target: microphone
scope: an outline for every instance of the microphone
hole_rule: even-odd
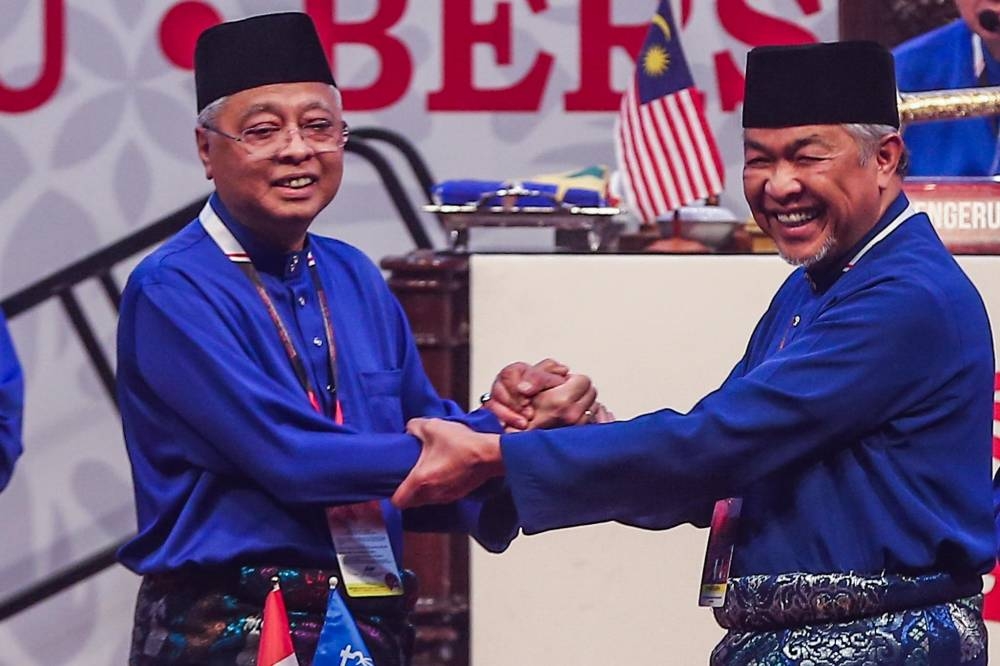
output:
[[[982,10],[977,16],[980,26],[985,30],[992,33],[997,33],[1000,28],[1000,16],[996,11],[988,10]]]

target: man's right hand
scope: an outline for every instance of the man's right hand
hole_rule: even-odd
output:
[[[500,435],[475,432],[462,424],[438,419],[416,418],[407,422],[407,432],[421,440],[422,446],[420,455],[414,467],[399,486],[391,498],[394,505],[401,509],[411,508],[428,504],[443,504],[461,499],[490,479],[505,474],[499,441]]]

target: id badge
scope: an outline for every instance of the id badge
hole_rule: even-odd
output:
[[[737,530],[742,504],[742,498],[727,498],[717,501],[714,507],[709,534],[699,596],[699,606],[708,607],[722,607],[725,601]]]
[[[327,520],[336,552],[345,591],[352,597],[367,597],[398,596],[403,594],[400,573],[396,563],[379,501],[373,501],[327,508]]]

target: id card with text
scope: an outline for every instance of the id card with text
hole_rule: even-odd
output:
[[[400,574],[392,549],[379,501],[360,503],[327,508],[327,520],[336,552],[345,590],[350,597],[398,596],[403,594]]]
[[[709,534],[699,596],[699,606],[722,607],[725,601],[739,519],[742,507],[742,498],[727,498],[717,501],[714,507]]]

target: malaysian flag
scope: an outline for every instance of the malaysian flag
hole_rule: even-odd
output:
[[[672,18],[669,0],[661,0],[657,13],[653,18],[637,62],[636,73],[622,99],[615,135],[616,150],[626,198],[633,210],[644,223],[652,223],[659,216],[692,202],[721,192],[723,185],[723,169],[720,156],[704,113],[703,95],[696,87],[681,48],[678,30]]]

